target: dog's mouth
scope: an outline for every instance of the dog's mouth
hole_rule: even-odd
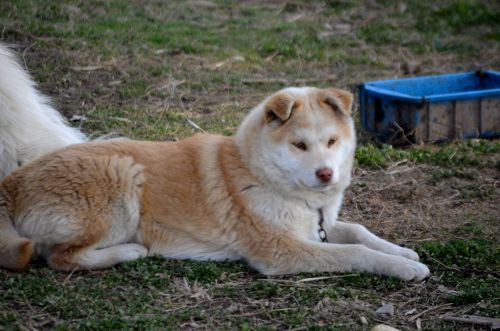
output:
[[[323,191],[327,191],[331,189],[332,185],[332,183],[330,182],[328,183],[321,183],[313,188],[315,189],[315,190],[323,192]]]
[[[298,187],[305,190],[322,192],[327,191],[332,187],[332,182],[325,183],[323,182],[313,185],[309,185],[304,182],[303,180],[299,180],[297,184]]]

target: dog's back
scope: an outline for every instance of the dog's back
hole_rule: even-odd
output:
[[[19,166],[27,163],[49,152],[68,145],[84,141],[85,137],[81,132],[67,125],[62,117],[49,103],[48,99],[39,93],[36,88],[36,84],[16,60],[15,55],[4,45],[0,43],[0,180]]]

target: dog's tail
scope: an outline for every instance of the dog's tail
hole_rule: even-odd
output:
[[[0,180],[20,165],[27,163],[44,154],[71,144],[83,142],[86,138],[80,131],[69,126],[60,114],[50,104],[48,99],[39,93],[34,82],[29,75],[18,62],[13,52],[7,46],[0,44]]]
[[[8,201],[2,196],[2,192],[0,192],[0,267],[19,271],[25,268],[34,254],[33,242],[29,239],[21,237],[13,226],[12,217],[8,208]]]

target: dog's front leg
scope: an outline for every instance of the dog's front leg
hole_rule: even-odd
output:
[[[348,244],[361,244],[378,251],[393,255],[398,255],[418,262],[419,258],[417,253],[410,249],[399,246],[380,238],[368,230],[363,225],[336,221],[333,226],[326,229],[327,231],[328,240],[333,243]]]
[[[271,275],[292,274],[303,272],[366,272],[395,277],[405,280],[421,280],[429,275],[429,270],[425,265],[401,256],[392,255],[371,249],[363,245],[355,244],[338,244],[324,243],[308,240],[288,234],[283,234],[271,236],[267,235],[261,236],[260,241],[253,244],[243,255],[247,262],[263,274]]]

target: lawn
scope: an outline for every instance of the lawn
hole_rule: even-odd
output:
[[[0,2],[0,40],[12,44],[43,91],[69,120],[92,137],[113,134],[148,140],[178,140],[202,131],[227,135],[234,133],[245,113],[267,95],[283,87],[293,85],[335,86],[356,92],[358,83],[369,80],[482,69],[500,69],[500,2],[494,1],[452,0],[436,1],[272,0],[230,1],[226,0],[148,1],[4,0]],[[481,140],[399,148],[378,144],[360,129],[353,183],[347,193],[340,219],[361,223],[388,240],[417,249],[433,276],[421,282],[407,282],[365,274],[307,274],[268,278],[254,272],[243,263],[219,263],[166,260],[151,257],[102,271],[63,273],[49,270],[43,261],[34,261],[26,271],[19,273],[0,270],[0,330],[94,329],[367,330],[380,322],[404,330],[471,330],[471,325],[443,321],[445,314],[472,315],[500,318],[500,235],[500,141]],[[376,309],[389,302],[395,309],[393,316],[376,315]]]

